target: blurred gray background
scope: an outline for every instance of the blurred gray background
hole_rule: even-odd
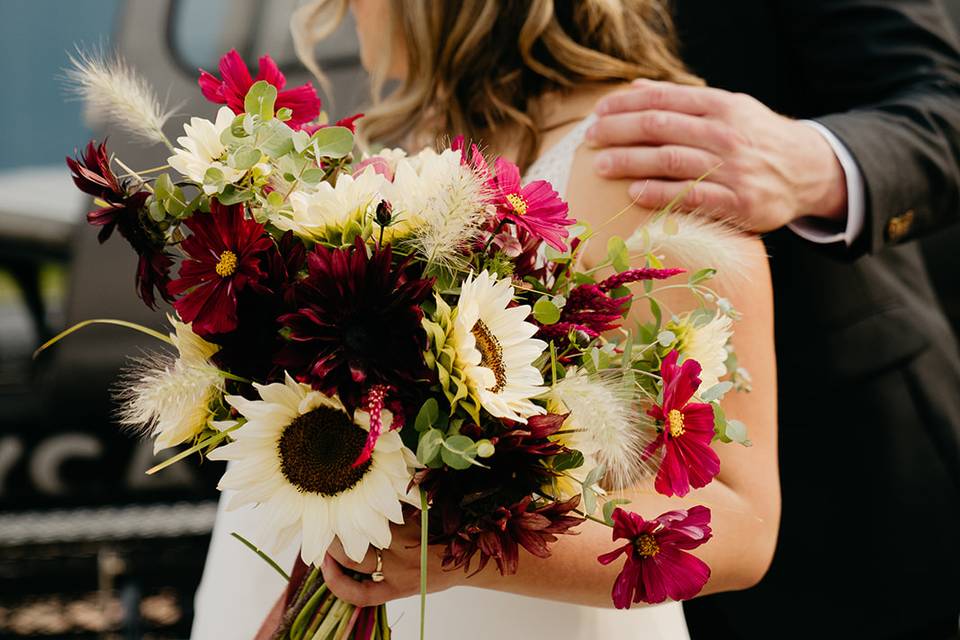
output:
[[[269,52],[294,86],[309,79],[295,58],[289,34],[289,19],[299,0],[1,0],[0,5],[0,66],[7,83],[0,96],[0,246],[0,638],[54,637],[181,638],[188,634],[193,594],[202,567],[216,502],[215,482],[222,470],[217,464],[182,464],[149,478],[142,473],[155,463],[150,445],[120,431],[113,423],[109,388],[128,356],[158,346],[139,334],[115,327],[94,327],[63,342],[34,362],[30,354],[42,341],[63,328],[87,318],[121,318],[161,328],[167,308],[154,313],[145,308],[134,293],[135,256],[117,235],[101,247],[83,217],[91,202],[73,186],[63,159],[92,138],[110,137],[110,150],[132,167],[146,168],[164,164],[168,154],[164,148],[144,148],[123,143],[127,135],[84,122],[80,103],[70,100],[59,78],[75,46],[119,51],[172,104],[185,102],[180,113],[212,117],[218,107],[203,100],[197,85],[198,67],[215,73],[220,55],[235,47],[255,71],[257,58]],[[333,119],[354,113],[366,94],[366,79],[360,70],[352,25],[347,24],[316,51],[334,86],[336,109],[324,95],[325,108]],[[182,135],[183,117],[173,117],[167,128],[170,138]]]
[[[103,139],[110,130],[91,130],[83,120],[79,103],[69,101],[58,78],[74,46],[116,49],[174,104],[186,100],[182,113],[211,116],[217,108],[202,99],[196,84],[198,66],[214,72],[220,55],[234,46],[252,66],[261,54],[271,53],[294,85],[307,80],[293,53],[287,23],[299,0],[0,0],[0,76],[7,83],[0,92],[0,369],[0,638],[53,637],[184,638],[189,628],[192,592],[201,570],[214,508],[218,466],[186,464],[147,479],[142,472],[154,462],[150,448],[113,426],[108,389],[127,355],[155,346],[134,332],[99,326],[71,338],[34,362],[29,355],[41,341],[66,326],[94,316],[121,318],[161,327],[164,310],[151,314],[134,295],[134,256],[119,237],[100,247],[83,218],[90,202],[73,187],[63,160],[92,137]],[[367,95],[351,25],[347,24],[316,51],[333,82],[337,106],[329,112],[332,119],[354,113]],[[925,241],[930,267],[955,326],[960,326],[960,227]],[[133,167],[150,167],[165,163],[165,151],[130,146],[119,132],[111,138],[111,150]],[[183,117],[172,119],[167,133],[175,138],[182,129]],[[960,24],[960,0],[945,0],[956,21]]]

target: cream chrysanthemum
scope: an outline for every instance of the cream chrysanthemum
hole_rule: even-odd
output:
[[[571,474],[580,479],[596,466],[604,467],[607,487],[616,490],[628,487],[651,471],[644,462],[643,448],[656,438],[655,428],[638,409],[630,390],[624,386],[621,379],[608,379],[577,370],[569,373],[550,390],[548,405],[552,413],[570,413],[563,429],[569,433],[563,436],[563,443],[570,448],[579,451],[584,455],[585,463],[579,470],[572,470]]]
[[[179,137],[177,141],[182,148],[174,150],[174,155],[168,159],[169,165],[198,184],[203,184],[206,173],[211,168],[219,170],[222,174],[226,183],[232,183],[240,179],[245,172],[228,166],[223,160],[226,149],[220,138],[222,133],[230,127],[235,117],[230,108],[224,106],[218,111],[215,123],[198,117],[191,118],[190,123],[184,125],[185,136]],[[209,194],[216,193],[217,187],[213,185],[204,185],[204,191]]]
[[[470,393],[485,410],[495,417],[509,419],[525,423],[529,416],[545,414],[544,408],[531,401],[545,391],[541,374],[533,364],[547,346],[545,342],[532,338],[538,328],[525,320],[530,314],[530,306],[510,306],[514,291],[510,278],[498,280],[485,270],[475,277],[471,275],[463,282],[459,299],[452,320],[451,344],[456,355],[455,368],[461,372]]]
[[[121,404],[118,417],[121,424],[139,429],[155,438],[155,451],[176,446],[193,438],[206,428],[212,415],[210,404],[223,390],[223,377],[209,359],[220,348],[195,335],[190,326],[168,317],[174,329],[171,338],[180,355],[176,359],[163,355],[153,355],[139,360],[123,375],[116,395]]]
[[[315,189],[298,191],[289,196],[293,214],[289,216],[281,214],[274,215],[270,220],[281,230],[293,230],[297,235],[312,240],[322,240],[339,241],[348,227],[354,226],[357,235],[368,223],[368,218],[382,199],[381,191],[387,180],[370,166],[357,175],[343,174],[338,176],[335,186],[323,181]]]
[[[287,377],[284,384],[255,385],[261,400],[252,400],[230,395],[226,399],[247,421],[233,433],[234,441],[210,453],[210,459],[234,461],[219,483],[219,488],[237,490],[229,508],[251,503],[259,504],[263,517],[259,538],[262,543],[288,539],[297,532],[302,532],[302,558],[307,564],[320,562],[334,538],[339,538],[348,557],[360,563],[371,545],[383,549],[391,544],[390,523],[403,524],[401,501],[408,500],[407,491],[416,457],[403,445],[398,432],[389,430],[393,414],[383,411],[384,431],[379,438],[369,460],[356,467],[352,466],[363,449],[369,432],[369,415],[358,410],[352,418],[337,398],[331,398]]]
[[[394,180],[384,187],[384,196],[391,204],[395,220],[387,230],[387,237],[409,251],[419,256],[429,264],[453,268],[463,262],[465,249],[476,236],[489,214],[487,203],[487,188],[483,181],[471,167],[462,163],[460,152],[447,149],[440,153],[427,149],[414,156],[396,160]]]
[[[688,320],[682,323],[668,325],[668,328],[674,331],[678,337],[677,348],[684,358],[696,360],[702,367],[699,391],[701,393],[716,385],[727,372],[726,364],[729,354],[726,347],[733,333],[731,317],[724,315],[718,315],[700,327],[691,324]]]

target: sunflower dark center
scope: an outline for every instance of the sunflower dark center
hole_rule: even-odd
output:
[[[370,356],[377,355],[385,328],[373,318],[354,318],[344,326],[343,337],[344,344],[350,352]]]
[[[495,380],[495,385],[487,390],[497,394],[506,387],[507,380],[502,347],[499,341],[482,320],[478,319],[471,331],[475,338],[476,347],[481,354],[480,366],[488,368],[493,373]]]
[[[277,444],[281,463],[281,471],[289,482],[303,492],[332,496],[353,488],[363,477],[370,467],[372,459],[356,467],[352,466],[364,447],[368,433],[353,423],[343,411],[327,407],[320,407],[296,418],[284,431]]]
[[[635,542],[635,545],[638,552],[642,557],[651,557],[657,554],[660,550],[659,545],[656,539],[652,534],[645,533],[638,536]]]

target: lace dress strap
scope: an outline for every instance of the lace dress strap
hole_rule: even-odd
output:
[[[555,144],[542,153],[539,157],[529,168],[524,176],[524,182],[539,180],[549,181],[561,197],[565,197],[575,154],[583,142],[587,131],[596,120],[595,114],[590,114],[574,127]]]

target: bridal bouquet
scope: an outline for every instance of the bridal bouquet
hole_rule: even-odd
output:
[[[353,561],[391,544],[391,526],[418,517],[422,525],[422,572],[429,544],[441,548],[444,568],[478,572],[491,562],[505,576],[517,571],[521,548],[538,558],[549,557],[552,544],[588,519],[611,527],[617,547],[598,562],[625,561],[611,591],[616,607],[694,597],[710,577],[707,565],[688,552],[711,539],[710,510],[701,506],[650,517],[628,511],[616,492],[652,476],[657,493],[682,496],[709,483],[720,470],[714,442],[747,442],[743,424],[725,418],[720,402],[725,393],[748,382],[728,345],[736,312],[708,286],[713,268],[690,273],[661,264],[658,253],[677,231],[668,213],[654,218],[629,244],[616,237],[608,243],[608,260],[585,271],[578,260],[593,232],[569,218],[567,205],[544,180],[523,184],[518,167],[504,158],[491,159],[463,140],[410,155],[396,149],[354,157],[353,117],[329,126],[312,85],[286,89],[284,77],[269,57],[262,58],[255,78],[234,51],[221,60],[219,78],[203,71],[198,81],[205,97],[223,105],[212,120],[192,116],[174,146],[162,132],[166,116],[145,84],[120,62],[87,56],[78,58],[70,75],[87,102],[145,140],[170,146],[168,166],[136,172],[95,142],[67,162],[79,189],[93,196],[98,208],[87,215],[103,242],[117,231],[140,256],[134,279],[141,299],[153,308],[160,298],[173,306],[170,336],[117,320],[103,321],[139,328],[170,344],[172,352],[140,358],[120,381],[121,421],[154,438],[156,449],[183,448],[154,470],[195,455],[234,462],[219,484],[235,492],[232,505],[258,503],[263,526],[248,544],[262,554],[299,538],[306,570],[297,576],[277,638],[389,638],[384,607],[358,608],[340,600],[324,585],[317,567],[336,538]],[[657,297],[661,288],[688,288],[702,304],[665,315]],[[650,308],[647,323],[625,320],[636,303]]]

